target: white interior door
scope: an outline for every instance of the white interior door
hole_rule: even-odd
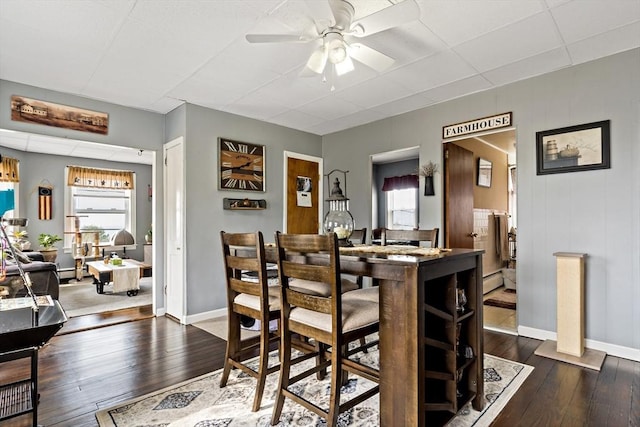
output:
[[[182,323],[186,323],[186,303],[185,298],[186,290],[185,267],[184,197],[183,138],[180,137],[165,144],[164,149],[165,166],[164,171],[165,240],[166,244],[165,267],[166,313]]]

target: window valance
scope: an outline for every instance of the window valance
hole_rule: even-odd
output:
[[[19,182],[19,173],[18,168],[19,162],[17,159],[1,156],[0,169],[0,182]]]
[[[134,172],[130,171],[103,169],[80,167],[82,166],[68,166],[68,178],[67,185],[71,186],[88,187],[110,189],[134,189]]]
[[[384,178],[384,183],[381,191],[389,191],[406,189],[413,188],[419,188],[418,175],[405,175],[403,176],[397,176]]]

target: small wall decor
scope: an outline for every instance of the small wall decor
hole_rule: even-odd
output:
[[[491,187],[492,171],[492,162],[488,160],[482,158],[478,158],[478,168],[477,181],[477,185],[483,187]]]
[[[435,191],[434,187],[433,178],[434,174],[438,171],[438,164],[437,164],[430,161],[420,167],[419,174],[424,177],[424,196],[430,196],[435,195]]]
[[[228,210],[262,210],[267,208],[267,204],[266,200],[262,199],[250,199],[246,198],[242,199],[228,198],[223,198],[223,209]]]
[[[69,129],[106,135],[108,132],[108,114],[39,100],[37,100],[15,95],[11,95],[11,119],[15,121],[19,121]]]
[[[610,120],[602,121],[550,130],[536,132],[537,154],[537,175],[582,171],[589,170],[610,168]]]
[[[227,190],[256,191],[261,192],[265,192],[265,146],[254,144],[230,140],[225,138],[219,138],[219,188]]]

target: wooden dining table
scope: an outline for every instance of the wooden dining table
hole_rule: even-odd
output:
[[[380,426],[410,426],[443,425],[470,401],[476,411],[484,408],[482,293],[482,255],[484,251],[464,249],[445,250],[428,248],[364,246],[340,247],[340,265],[342,273],[373,278],[380,287],[380,321],[379,340],[380,374]],[[267,243],[265,253],[268,262],[277,263],[276,247]],[[467,302],[462,305],[459,300],[461,288]]]

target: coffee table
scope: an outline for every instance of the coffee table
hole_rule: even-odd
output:
[[[104,286],[114,281],[113,280],[113,271],[118,268],[122,268],[103,261],[92,261],[86,263],[89,272],[93,277],[94,283],[96,286],[96,290],[98,294],[104,294]],[[122,261],[124,266],[131,268],[135,266],[140,269],[139,277],[144,277],[145,273],[150,267],[149,265],[132,259],[126,259]],[[137,286],[126,290],[128,296],[134,296],[138,294],[139,288],[139,281],[137,281]]]

